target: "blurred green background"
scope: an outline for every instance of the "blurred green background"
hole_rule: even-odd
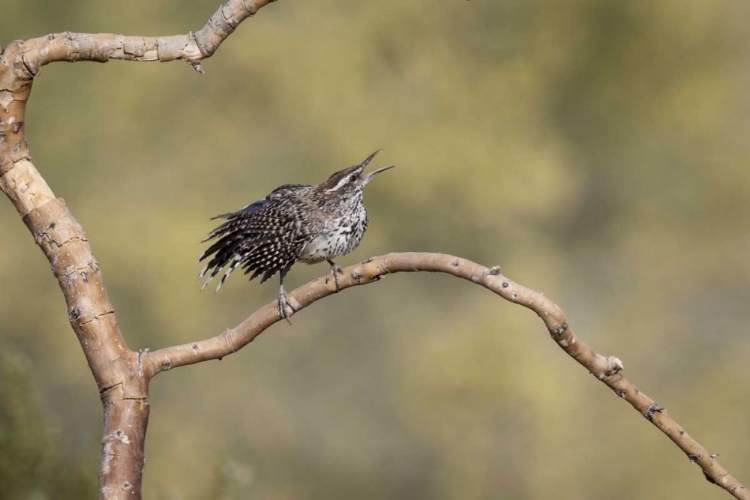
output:
[[[620,356],[630,377],[746,482],[750,481],[748,305],[750,301],[750,30],[750,2],[736,1],[477,0],[381,2],[283,0],[244,23],[197,75],[186,63],[55,64],[44,68],[34,87],[26,123],[35,163],[58,196],[63,196],[88,233],[130,348],[157,348],[215,335],[276,297],[276,286],[232,278],[218,296],[199,291],[196,260],[213,215],[251,203],[284,182],[315,183],[384,146],[376,165],[394,162],[399,167],[371,183],[365,196],[372,223],[359,251],[338,261],[342,266],[388,251],[443,251],[502,268],[508,276],[551,297],[565,309],[577,333],[601,353]],[[162,374],[153,381],[144,491],[148,499],[264,499],[725,498],[673,444],[560,351],[535,315],[466,282],[427,273],[397,276],[321,301],[229,358]],[[0,205],[0,475],[3,499],[94,498],[102,412],[96,387],[66,317],[64,303],[47,262],[9,202]],[[201,28],[218,1],[136,0],[125,2],[2,0],[0,43],[67,30],[168,36]],[[293,287],[328,272],[325,266],[297,266],[286,280]]]

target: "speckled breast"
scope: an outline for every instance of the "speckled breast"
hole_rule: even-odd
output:
[[[304,247],[299,257],[300,262],[316,263],[350,253],[358,247],[366,230],[367,222],[366,216],[361,219],[344,217],[332,220],[326,224],[326,229],[313,240]]]

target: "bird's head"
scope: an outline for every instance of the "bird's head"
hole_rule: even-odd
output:
[[[325,181],[317,187],[322,193],[330,195],[349,196],[362,191],[365,185],[369,183],[375,175],[394,167],[396,165],[391,165],[378,169],[366,174],[364,172],[365,169],[372,160],[382,149],[379,149],[366,158],[364,161],[357,165],[349,167],[334,173]]]

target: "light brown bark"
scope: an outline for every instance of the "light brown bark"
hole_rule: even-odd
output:
[[[104,411],[104,425],[99,476],[99,499],[140,498],[146,432],[149,414],[148,383],[154,375],[172,368],[221,358],[239,350],[279,320],[275,301],[261,308],[236,327],[214,337],[149,353],[136,353],[127,347],[108,297],[100,268],[92,253],[87,236],[62,199],[56,197],[32,162],[24,134],[25,108],[34,79],[45,64],[57,61],[157,60],[162,61],[185,60],[202,73],[201,60],[210,57],[239,24],[271,0],[230,0],[216,11],[204,28],[193,34],[164,37],[137,37],[108,34],[54,34],[25,41],[16,41],[0,51],[0,187],[19,212],[34,239],[49,260],[66,302],[68,319],[80,343],[98,387]],[[750,499],[750,492],[728,472],[660,406],[622,375],[622,363],[616,358],[599,354],[575,335],[562,310],[548,298],[503,276],[497,268],[489,268],[454,256],[426,253],[393,253],[346,268],[339,281],[342,289],[374,282],[391,273],[424,271],[450,274],[486,288],[510,302],[524,306],[539,315],[555,343],[671,439],[695,463],[699,465],[707,478],[739,499]],[[335,293],[334,284],[321,278],[290,293],[288,298],[301,310],[318,300]]]
[[[44,65],[57,61],[106,61],[112,58],[139,61],[157,60],[162,61],[185,60],[202,73],[200,62],[211,55],[238,24],[273,0],[231,0],[219,8],[201,30],[193,34],[164,37],[137,37],[109,34],[54,34],[25,41],[15,41],[0,50],[0,188],[11,201],[51,265],[66,302],[68,319],[79,341],[99,390],[103,406],[104,422],[99,475],[99,499],[140,498],[144,457],[145,439],[149,413],[148,386],[149,376],[143,372],[139,354],[128,348],[119,329],[114,309],[108,298],[102,275],[85,233],[62,199],[57,198],[33,164],[25,136],[25,110],[34,79]]]

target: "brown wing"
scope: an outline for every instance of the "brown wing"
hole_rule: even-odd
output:
[[[288,185],[278,188],[264,199],[247,206],[238,211],[220,215],[227,220],[211,232],[205,241],[217,239],[199,258],[198,262],[211,258],[200,273],[199,278],[209,274],[203,288],[225,267],[227,268],[217,288],[217,292],[228,277],[237,267],[241,267],[245,274],[252,273],[250,280],[262,275],[261,282],[265,281],[277,273],[281,273],[282,279],[291,268],[309,239],[310,232],[316,230],[317,224],[310,224],[305,215],[309,210],[299,196],[301,190],[310,189],[310,186],[294,185]]]

